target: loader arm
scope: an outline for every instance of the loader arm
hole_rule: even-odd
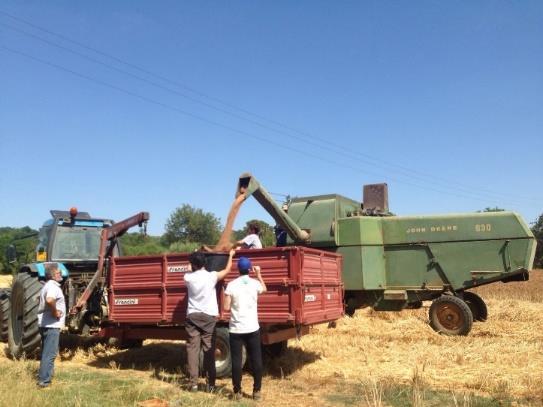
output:
[[[97,269],[88,285],[77,302],[69,312],[73,315],[78,313],[85,305],[96,286],[102,277],[105,260],[112,254],[117,238],[123,235],[132,227],[138,225],[142,225],[149,220],[149,212],[141,212],[120,222],[114,224],[110,227],[102,230],[101,237]]]

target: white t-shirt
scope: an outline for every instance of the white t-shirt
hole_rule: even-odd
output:
[[[226,288],[225,294],[231,296],[231,316],[229,324],[229,331],[238,334],[256,332],[259,328],[257,306],[258,294],[263,293],[263,288],[261,284],[258,280],[250,278],[247,274],[237,278],[229,283]]]
[[[54,280],[48,280],[41,290],[40,295],[38,311],[38,324],[40,327],[53,328],[63,328],[65,324],[66,308],[65,299],[59,283]],[[49,306],[46,303],[46,298],[54,298],[56,301],[56,309],[61,312],[61,317],[58,319],[54,317]]]
[[[211,316],[218,316],[218,307],[215,287],[218,280],[216,271],[208,271],[204,268],[201,269],[193,272],[188,272],[184,274],[184,280],[185,280],[188,292],[188,300],[187,315],[196,312],[202,312]]]
[[[262,248],[262,244],[258,235],[256,234],[250,234],[248,235],[242,239],[242,242],[250,249],[260,249]]]

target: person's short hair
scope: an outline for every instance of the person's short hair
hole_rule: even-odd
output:
[[[194,252],[189,255],[189,261],[191,265],[193,271],[199,270],[200,269],[205,266],[206,260],[204,253],[200,252]]]
[[[260,226],[256,223],[250,223],[248,227],[249,231],[253,231],[254,233],[258,235],[260,232]]]
[[[48,263],[44,265],[45,269],[45,278],[46,280],[50,280],[54,278],[54,274],[59,268],[57,264],[55,263]]]

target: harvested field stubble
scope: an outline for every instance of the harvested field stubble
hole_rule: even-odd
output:
[[[323,325],[312,328],[311,333],[297,341],[292,339],[285,354],[265,362],[264,397],[266,406],[319,405],[425,405],[509,405],[513,402],[519,405],[543,405],[543,271],[533,271],[530,281],[504,284],[496,283],[476,290],[488,304],[489,315],[488,322],[476,323],[467,337],[449,337],[437,334],[428,325],[428,303],[421,309],[396,312],[378,312],[368,309],[358,310],[353,318],[346,317],[337,322],[336,329]],[[147,341],[142,348],[125,351],[116,350],[92,343],[78,347],[65,340],[66,347],[57,361],[57,372],[79,369],[95,371],[115,371],[116,377],[138,377],[147,386],[170,386],[181,395],[178,389],[186,383],[182,370],[185,360],[183,343]],[[199,405],[230,405],[228,397],[231,386],[227,378],[218,382],[225,387],[226,393],[215,396],[192,396],[191,403]],[[244,390],[249,391],[253,382],[247,372],[244,377]],[[18,365],[0,356],[0,368]]]

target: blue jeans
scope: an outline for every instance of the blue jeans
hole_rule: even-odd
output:
[[[41,356],[39,372],[39,384],[50,384],[54,371],[54,362],[58,353],[60,330],[59,328],[40,328],[41,342]]]

